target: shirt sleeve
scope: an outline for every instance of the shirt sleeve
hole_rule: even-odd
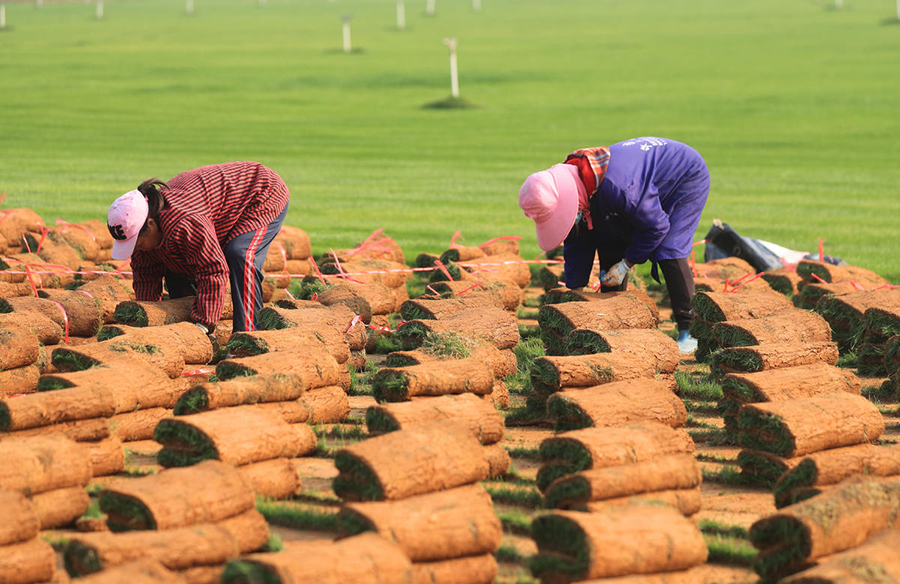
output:
[[[156,260],[149,253],[135,252],[131,258],[131,263],[133,282],[136,301],[158,301],[162,300],[163,289],[162,280],[165,273],[165,267],[163,263]]]
[[[190,316],[192,321],[212,327],[221,319],[227,286],[229,271],[225,257],[211,221],[207,216],[195,214],[183,217],[168,236],[167,250],[170,254],[180,256],[197,283],[197,294]]]
[[[564,262],[565,284],[568,289],[582,288],[588,284],[593,266],[594,258],[596,254],[596,247],[591,239],[586,225],[579,225],[580,229],[573,228],[564,241]]]
[[[662,208],[656,188],[651,185],[643,191],[640,197],[629,196],[625,189],[617,189],[609,193],[604,199],[610,209],[626,220],[632,229],[631,244],[625,249],[625,259],[634,265],[646,262],[670,231],[669,217]]]

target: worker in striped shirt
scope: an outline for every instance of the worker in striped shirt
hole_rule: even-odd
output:
[[[112,258],[118,260],[131,259],[135,296],[138,301],[158,301],[163,299],[163,281],[170,298],[196,296],[190,315],[191,320],[208,334],[212,333],[222,314],[226,291],[230,282],[234,316],[234,331],[256,331],[256,317],[262,306],[262,268],[269,246],[280,230],[287,213],[290,193],[284,182],[277,173],[257,162],[231,162],[202,167],[179,174],[167,182],[155,178],[146,180],[114,201],[108,212],[108,227],[114,239]]]

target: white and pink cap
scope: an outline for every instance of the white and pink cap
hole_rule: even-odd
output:
[[[149,209],[147,200],[139,190],[133,190],[124,194],[115,200],[110,207],[108,214],[108,229],[114,240],[111,256],[113,260],[125,260],[132,256],[138,236],[148,217]]]
[[[519,192],[519,205],[523,210],[525,215],[535,221],[538,246],[545,251],[552,250],[562,243],[574,225],[578,209],[579,194],[578,187],[580,180],[577,167],[567,164],[556,164],[549,169],[532,174],[526,179]]]

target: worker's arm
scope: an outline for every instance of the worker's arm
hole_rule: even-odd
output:
[[[212,330],[221,318],[227,286],[229,271],[223,251],[216,235],[214,227],[209,218],[199,215],[189,215],[179,221],[167,238],[167,247],[170,253],[177,254],[182,263],[188,267],[191,275],[196,279],[197,295],[190,315],[191,321],[200,323]]]
[[[564,258],[565,284],[567,288],[572,289],[582,288],[588,284],[597,250],[592,234],[587,228],[586,223],[580,222],[578,229],[573,229],[564,241]]]
[[[165,271],[165,265],[154,259],[151,254],[135,251],[132,256],[130,262],[133,275],[133,287],[137,301],[161,301],[163,292],[163,286],[162,282]]]
[[[669,232],[670,227],[669,218],[661,206],[657,190],[651,184],[639,198],[626,197],[624,192],[620,191],[615,198],[614,207],[633,229],[631,243],[625,250],[625,259],[629,267],[647,261]]]

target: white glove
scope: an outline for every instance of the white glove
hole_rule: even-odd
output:
[[[601,279],[602,284],[611,287],[619,286],[625,280],[630,269],[625,260],[623,259],[610,268]]]

